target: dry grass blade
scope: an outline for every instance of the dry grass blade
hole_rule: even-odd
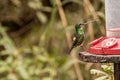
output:
[[[65,16],[64,10],[63,10],[61,1],[60,0],[56,0],[57,2],[57,4],[59,12],[60,17],[64,28],[66,28],[68,24],[66,19]],[[78,79],[79,80],[83,80],[83,79],[80,68],[79,69],[79,64],[77,63],[72,64],[74,65],[75,69]],[[71,36],[69,32],[67,30],[65,33],[67,40],[69,48],[71,47],[71,43],[72,39],[71,41]],[[72,51],[71,54],[72,59],[75,60],[76,60],[75,51]]]
[[[91,13],[94,19],[97,19],[100,25],[100,20],[96,12],[95,11],[94,7],[92,5],[89,0],[84,0],[84,6],[85,10],[88,10],[87,13]],[[102,34],[105,34],[104,27],[105,26],[101,26],[100,31],[101,29]]]
[[[90,24],[88,24],[88,31],[90,35],[90,40],[93,40],[94,39],[94,30],[93,30],[93,27],[91,23]],[[86,16],[89,16],[88,12],[89,13],[89,8],[88,8],[88,5],[86,4],[87,2],[86,0],[84,0],[84,8],[86,13]],[[94,19],[99,19],[96,17]],[[87,6],[86,5],[87,5]]]

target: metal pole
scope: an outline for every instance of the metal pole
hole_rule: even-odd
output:
[[[114,63],[114,79],[116,80],[120,80],[120,63]]]
[[[120,36],[120,0],[105,0],[105,5],[106,19],[106,32],[108,37],[115,36]],[[120,63],[114,63],[114,79],[116,80],[120,80]]]

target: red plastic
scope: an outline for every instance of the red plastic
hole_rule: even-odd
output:
[[[104,55],[108,54],[115,55],[120,55],[120,37],[101,37],[89,43],[90,47],[88,51],[89,52],[95,54],[106,54]]]

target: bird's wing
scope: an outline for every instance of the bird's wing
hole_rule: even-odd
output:
[[[83,36],[81,35],[76,35],[73,39],[73,43],[71,48],[70,49],[69,54],[75,46],[76,48],[77,46],[82,44],[84,39],[84,34]]]
[[[69,54],[71,52],[73,48],[77,46],[78,40],[78,36],[77,35],[73,37],[73,41],[72,46],[69,51]]]
[[[77,35],[73,38],[73,42],[72,46],[76,47],[78,44],[80,36],[78,35]]]

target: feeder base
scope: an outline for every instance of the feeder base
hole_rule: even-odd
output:
[[[86,52],[81,52],[78,54],[78,58],[82,61],[88,62],[99,63],[120,63],[120,55],[97,55],[99,54],[95,55],[97,54],[93,54]]]

